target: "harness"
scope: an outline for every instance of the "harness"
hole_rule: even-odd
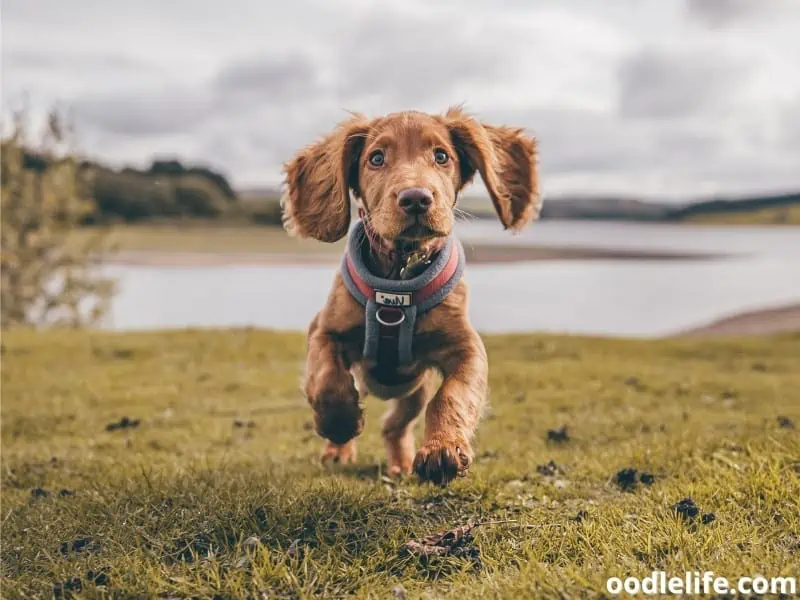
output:
[[[363,355],[368,363],[403,365],[412,362],[413,356],[412,344],[417,317],[427,312],[442,302],[455,287],[461,278],[465,264],[464,250],[458,239],[451,235],[447,238],[441,251],[423,273],[407,280],[393,280],[377,277],[368,270],[362,253],[365,243],[365,226],[363,220],[358,220],[351,232],[341,267],[342,278],[349,292],[365,309],[365,338]]]

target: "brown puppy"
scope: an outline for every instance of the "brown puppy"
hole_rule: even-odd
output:
[[[541,205],[538,187],[535,142],[520,129],[485,125],[453,107],[444,116],[405,111],[372,120],[357,114],[340,124],[333,133],[298,152],[285,166],[284,223],[290,234],[332,243],[348,234],[352,190],[369,237],[369,250],[365,253],[370,272],[385,279],[398,279],[412,252],[434,257],[454,227],[457,194],[480,172],[502,225],[517,232],[538,215]],[[473,457],[471,441],[486,401],[488,364],[484,346],[467,315],[467,286],[462,278],[443,302],[416,319],[413,341],[413,362],[404,365],[364,364],[365,308],[349,293],[339,272],[327,302],[310,324],[304,393],[313,409],[316,431],[328,440],[321,459],[347,463],[355,460],[355,438],[364,428],[360,399],[368,392],[394,403],[382,424],[390,476],[414,472],[426,480],[446,484],[457,475],[465,475]],[[426,409],[424,443],[415,456],[412,427],[419,414]]]

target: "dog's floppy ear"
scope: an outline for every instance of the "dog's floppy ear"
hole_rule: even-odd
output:
[[[459,157],[460,173],[459,191],[472,180],[477,169],[485,183],[498,216],[504,228],[519,231],[539,215],[541,204],[538,182],[536,146],[535,140],[525,135],[524,130],[520,128],[500,127],[483,124],[466,114],[459,108],[450,108],[443,118]]]
[[[358,161],[365,138],[369,130],[369,120],[360,115],[355,115],[340,123],[334,131],[322,139],[302,149],[284,165],[285,187],[282,202],[284,227],[292,235],[304,238],[313,238],[326,242],[335,242],[347,234],[350,222],[350,188],[354,189],[358,195]]]

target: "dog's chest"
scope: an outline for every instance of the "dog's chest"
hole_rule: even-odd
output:
[[[354,369],[356,375],[373,395],[385,399],[403,397],[418,386],[420,379],[427,369],[436,365],[431,349],[440,348],[445,341],[437,332],[416,332],[412,341],[414,360],[410,363],[402,365],[397,362],[396,345],[388,344],[382,345],[374,358],[367,360],[360,354],[363,347],[364,331],[363,326],[353,330],[348,337],[348,347]]]
[[[419,386],[425,371],[420,365],[412,365],[402,368],[388,368],[378,365],[367,366],[363,362],[358,365],[355,375],[370,394],[378,398],[386,400],[394,398],[402,398],[407,396]]]
[[[403,386],[413,381],[418,377],[420,369],[414,365],[402,368],[385,365],[378,364],[367,368],[367,373],[370,379],[378,385],[386,387]]]

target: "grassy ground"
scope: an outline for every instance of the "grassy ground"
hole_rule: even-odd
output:
[[[182,223],[170,222],[159,224],[119,225],[110,229],[109,241],[120,251],[198,252],[217,253],[239,253],[243,252],[289,254],[307,253],[318,254],[340,254],[344,247],[344,240],[334,244],[325,244],[310,240],[301,240],[289,236],[281,226],[271,226],[251,225],[242,223],[234,224],[195,221]],[[74,239],[79,241],[92,234],[92,229],[88,228],[75,232]]]
[[[309,428],[309,412],[297,390],[305,346],[301,335],[248,331],[133,334],[5,333],[2,353],[2,594],[4,598],[64,596],[80,587],[83,596],[190,598],[432,597],[495,598],[600,596],[607,577],[710,570],[728,577],[798,575],[800,564],[800,437],[791,422],[800,423],[800,337],[643,342],[543,336],[489,337],[493,409],[479,431],[476,460],[469,477],[448,488],[384,480],[378,418],[384,407],[369,398],[358,467],[324,469],[316,463],[320,442]],[[478,528],[467,556],[422,559],[399,552],[406,541],[466,523],[469,519],[512,521]],[[653,474],[654,482],[623,491],[613,477],[626,466]],[[701,512],[686,521],[669,507],[690,496]],[[567,426],[566,441],[548,441],[547,430]],[[717,517],[704,525],[702,513]]]

